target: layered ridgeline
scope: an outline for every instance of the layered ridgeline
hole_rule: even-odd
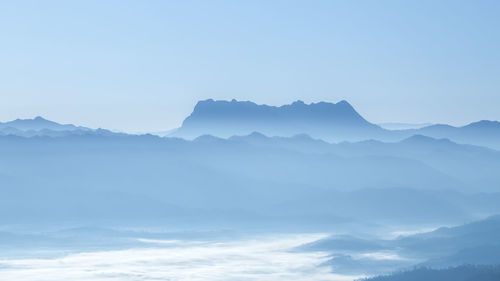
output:
[[[439,139],[446,138],[458,143],[483,146],[500,150],[500,122],[483,120],[459,127],[442,124],[431,125],[410,129],[388,130],[366,120],[346,101],[335,103],[322,102],[309,104],[298,101],[288,105],[278,106],[258,105],[252,102],[228,101],[215,101],[210,99],[198,102],[190,116],[185,119],[181,127],[168,133],[167,136],[194,139],[203,135],[209,135],[225,138],[237,135],[248,135],[254,132],[258,132],[267,136],[281,136],[288,137],[305,134],[311,137],[331,142],[374,140],[390,142],[400,141],[415,135],[421,135]],[[68,124],[61,124],[39,117],[32,119],[18,119],[10,122],[0,123],[0,136],[13,135],[26,137],[41,136],[59,137],[73,135],[118,135],[106,129],[94,129]]]
[[[346,101],[341,101],[337,103],[331,103],[323,102],[308,104],[298,101],[288,105],[278,106],[260,105],[247,101],[215,101],[211,99],[198,102],[190,116],[185,119],[181,128],[171,135],[191,139],[207,134],[222,137],[229,137],[235,135],[247,135],[253,132],[258,132],[270,136],[291,136],[299,134],[307,134],[313,137],[331,141],[360,140],[386,136],[386,131],[380,127],[367,121]]]
[[[253,132],[258,132],[268,136],[291,136],[299,134],[304,134],[330,142],[355,141],[372,139],[384,141],[398,141],[413,135],[422,135],[437,138],[447,138],[460,143],[480,145],[500,149],[500,122],[483,120],[461,127],[440,124],[427,126],[418,129],[388,130],[366,120],[346,101],[335,103],[322,102],[309,104],[299,101],[288,105],[278,106],[259,105],[248,101],[215,101],[211,99],[198,102],[190,116],[185,119],[181,127],[169,136],[193,139],[202,135],[211,135],[225,138],[236,135],[247,135]]]
[[[442,124],[433,125],[414,130],[404,130],[399,132],[404,134],[405,136],[410,135],[419,134],[435,138],[446,138],[461,143],[480,145],[500,150],[500,122],[496,121],[483,120],[471,123],[464,126],[458,127]]]
[[[298,228],[305,227],[311,231],[313,223],[319,228],[329,227],[338,220],[376,221],[402,224],[423,222],[430,223],[454,222],[500,212],[500,195],[496,193],[500,179],[500,152],[489,149],[419,136],[392,143],[373,141],[333,144],[302,135],[294,137],[268,137],[255,133],[247,136],[222,139],[210,136],[200,137],[192,141],[151,136],[85,134],[56,137],[32,137],[0,136],[0,219],[5,222],[56,220],[103,219],[149,220],[178,219],[182,217],[195,217],[204,221],[228,219],[236,225],[272,220],[274,225],[289,223]]]
[[[60,137],[64,136],[77,135],[97,134],[104,135],[109,135],[114,134],[110,131],[102,129],[96,129],[96,130],[80,126],[76,126],[72,124],[62,124],[42,118],[39,116],[32,119],[18,119],[4,123],[0,122],[0,136],[6,136],[10,135],[26,137],[41,136]]]
[[[142,218],[178,217],[180,213],[197,217],[204,213],[218,218],[229,215],[239,221],[250,216],[254,219],[292,217],[293,225],[300,225],[295,219],[310,222],[334,218],[405,223],[428,221],[459,220],[500,212],[500,197],[497,193],[500,176],[500,152],[488,148],[457,143],[450,138],[464,137],[492,140],[498,135],[496,122],[482,121],[461,128],[441,125],[412,130],[389,131],[365,121],[347,102],[307,105],[300,102],[280,107],[258,106],[253,103],[206,101],[200,103],[179,131],[179,135],[205,119],[211,120],[195,134],[218,134],[211,129],[224,130],[228,139],[204,135],[191,140],[147,135],[131,135],[70,125],[63,125],[41,118],[17,120],[0,124],[0,218],[9,220],[13,211],[18,213],[16,220],[42,219],[93,218],[134,216]],[[362,138],[364,141],[331,143],[320,139],[325,130],[340,140]],[[377,141],[375,135],[381,138],[397,136],[395,141]],[[255,130],[272,135],[289,134],[293,137],[267,136]],[[234,106],[251,107],[230,112]],[[451,139],[439,139],[426,136],[431,134]],[[226,109],[220,110],[213,109],[218,103]],[[254,109],[265,117],[255,117]]]
[[[500,216],[493,216],[486,219],[452,227],[441,227],[433,231],[401,236],[393,239],[381,239],[373,237],[358,237],[350,235],[334,235],[302,246],[297,250],[310,251],[319,251],[330,252],[332,257],[328,263],[338,272],[349,274],[385,274],[405,269],[420,268],[420,271],[397,274],[392,277],[380,277],[368,280],[437,280],[442,281],[471,280],[499,280],[500,274],[500,242],[497,235],[500,230]],[[441,276],[436,270],[447,269],[451,267],[459,267],[464,265],[475,266],[495,266],[497,279],[469,278],[460,279],[460,272],[456,272],[457,276]],[[465,273],[479,273],[473,268],[463,268]],[[370,259],[370,254],[379,253],[379,259]],[[435,272],[421,271],[425,269],[432,268]],[[442,278],[430,278],[434,276]]]
[[[336,272],[350,274],[382,274],[419,265],[439,268],[470,263],[491,265],[500,263],[498,236],[500,221],[497,216],[474,224],[392,239],[370,236],[393,226],[404,229],[419,229],[442,225],[460,224],[500,213],[500,195],[498,188],[500,180],[500,151],[467,143],[495,144],[499,130],[498,122],[482,121],[462,127],[435,125],[417,129],[393,131],[383,129],[366,121],[348,103],[306,105],[300,102],[280,107],[257,106],[251,103],[206,101],[209,111],[196,109],[177,133],[182,134],[192,130],[190,137],[201,135],[192,140],[148,135],[132,135],[57,123],[40,118],[17,120],[0,124],[0,219],[4,225],[36,225],[29,231],[24,228],[0,228],[0,249],[31,247],[86,247],[122,245],[136,245],[138,233],[123,230],[137,226],[142,229],[167,226],[172,229],[191,229],[211,233],[214,229],[274,232],[336,232],[343,229],[349,236],[332,236],[304,246],[300,250],[319,250],[332,254],[328,263]],[[224,107],[245,105],[258,110],[260,117],[250,114],[251,110],[215,110],[210,106],[219,103]],[[40,231],[38,226],[85,226],[62,232]],[[155,233],[141,234],[142,239],[167,239]],[[206,134],[225,136],[220,138]]]

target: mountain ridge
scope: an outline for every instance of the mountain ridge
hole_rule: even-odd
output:
[[[181,127],[169,136],[193,139],[199,136],[208,134],[223,138],[227,138],[237,135],[248,135],[254,132],[259,132],[267,136],[279,136],[288,137],[300,134],[307,134],[313,138],[320,139],[330,142],[373,140],[388,141],[399,141],[415,135],[420,135],[440,139],[448,139],[458,143],[484,146],[495,149],[500,149],[500,121],[482,120],[458,127],[445,124],[433,124],[419,128],[396,130],[389,130],[370,122],[364,118],[345,99],[336,103],[320,102],[307,104],[300,100],[289,104],[278,106],[261,105],[248,101],[238,101],[234,99],[230,101],[207,99],[197,103],[193,111],[184,121]]]
[[[234,136],[246,136],[256,132],[260,133],[266,136],[291,137],[299,135],[307,135],[312,138],[329,142],[354,142],[372,140],[387,142],[397,142],[416,136],[424,136],[436,139],[447,139],[456,143],[476,145],[500,150],[500,121],[481,120],[462,126],[453,126],[445,124],[434,124],[416,129],[388,130],[368,121],[359,114],[350,103],[344,100],[335,103],[321,102],[307,104],[299,100],[289,104],[278,106],[273,106],[246,101],[238,101],[234,99],[230,101],[207,99],[198,102],[193,111],[183,122],[181,127],[160,136],[194,139],[204,135],[210,135],[221,138],[230,138]],[[7,122],[0,122],[0,135],[17,135],[26,137],[41,136],[48,136],[57,137],[75,134],[119,134],[102,128],[96,130],[71,124],[60,124],[38,116],[32,119],[18,119]]]
[[[336,103],[321,102],[307,104],[299,100],[292,103],[280,106],[259,105],[249,101],[241,101],[233,100],[229,101],[208,99],[197,103],[192,113],[183,121],[182,126],[172,135],[187,138],[194,138],[199,135],[208,134],[221,137],[230,137],[234,135],[246,135],[254,132],[258,132],[272,136],[290,136],[304,133],[315,137],[320,136],[329,140],[350,140],[361,139],[370,135],[383,133],[385,130],[375,124],[369,122],[360,115],[347,101],[343,100]]]
[[[10,121],[4,123],[0,122],[0,128],[13,128],[24,131],[30,131],[32,130],[37,131],[45,129],[48,129],[56,131],[69,130],[78,130],[76,129],[85,130],[92,130],[85,127],[80,126],[76,126],[72,124],[61,124],[44,118],[40,116],[36,116],[35,118],[29,119],[17,119]]]

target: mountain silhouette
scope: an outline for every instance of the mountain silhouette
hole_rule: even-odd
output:
[[[305,134],[322,139],[339,141],[346,140],[360,140],[386,131],[377,125],[371,123],[366,120],[346,101],[335,103],[322,102],[306,104],[300,100],[287,105],[280,106],[258,105],[249,101],[217,101],[210,99],[198,102],[190,116],[185,119],[181,127],[172,135],[191,139],[206,134],[222,137],[230,137],[236,135],[247,135],[253,132],[258,132],[271,136],[291,136],[299,134]]]
[[[448,139],[459,143],[479,145],[500,150],[500,122],[484,120],[476,122],[460,127],[443,124],[437,124],[411,129],[389,130],[381,127],[366,120],[345,100],[335,103],[322,102],[307,104],[301,101],[297,101],[287,105],[277,106],[261,105],[248,101],[241,101],[233,100],[229,101],[208,99],[197,103],[192,113],[183,121],[182,126],[168,136],[194,139],[203,135],[211,135],[224,138],[228,138],[237,135],[247,135],[256,132],[269,136],[276,136],[289,137],[302,134],[306,134],[313,138],[331,142],[372,140],[387,141],[399,141],[417,135],[440,139]]]
[[[71,130],[84,129],[84,127],[78,127],[74,125],[70,124],[65,124],[65,125],[54,122],[43,118],[39,116],[32,119],[18,119],[4,123],[0,123],[0,129],[8,128],[12,128],[23,131],[29,131],[31,130],[38,131],[46,129],[48,130],[59,131]]]
[[[73,125],[74,124],[62,124],[45,119],[39,116],[32,119],[18,119],[3,123],[0,122],[0,136],[6,136],[8,135],[26,137],[44,136],[53,137],[64,137],[74,135],[86,135],[90,134],[99,135],[108,135],[106,136],[114,135],[119,136],[124,134],[111,132],[111,131],[103,129],[91,129],[86,127]]]
[[[423,280],[430,281],[474,281],[478,280],[485,281],[495,281],[500,280],[500,265],[491,266],[485,265],[461,265],[463,266],[453,267],[442,269],[435,269],[424,267],[415,268],[411,270],[393,273],[392,275],[379,276],[360,280],[361,281],[419,281]]]
[[[468,144],[500,150],[500,122],[496,121],[483,120],[459,127],[443,124],[436,124],[416,129],[390,130],[381,127],[366,120],[345,100],[335,103],[322,102],[307,104],[301,101],[297,101],[287,105],[277,106],[261,105],[248,101],[225,101],[209,99],[197,103],[193,111],[183,122],[181,127],[163,134],[169,137],[179,137],[187,139],[195,139],[201,136],[212,136],[220,138],[230,138],[236,136],[247,136],[253,133],[257,133],[265,136],[292,137],[288,142],[301,143],[309,139],[316,140],[317,145],[324,146],[329,142],[373,142],[379,141],[386,142],[395,142],[402,141],[407,145],[420,146],[439,140],[443,148],[450,141],[459,144]],[[105,135],[126,135],[116,133],[103,129],[96,130],[71,124],[62,124],[39,117],[31,119],[18,119],[0,124],[0,135],[12,135],[26,137],[40,136],[61,137],[72,135],[92,134]],[[308,150],[313,147],[307,146]]]
[[[500,229],[500,216],[492,216],[488,218],[470,223],[452,227],[441,227],[436,230],[407,236],[402,236],[388,240],[371,237],[360,238],[348,235],[335,235],[302,245],[296,249],[306,251],[325,251],[333,253],[333,258],[327,263],[347,273],[355,274],[393,272],[397,269],[416,267],[445,268],[466,265],[495,265],[500,264],[498,233]],[[378,252],[393,252],[404,258],[390,261],[368,260],[362,257],[355,257],[350,254],[354,253]],[[426,279],[407,279],[411,280],[428,280]],[[372,279],[376,280],[386,280],[384,279]],[[342,256],[337,253],[344,253]]]
[[[447,138],[460,143],[480,145],[496,149],[500,149],[500,122],[496,121],[482,120],[480,121],[471,123],[464,126],[458,127],[442,124],[433,125],[415,130],[411,130],[399,131],[405,134],[418,134],[436,138]]]

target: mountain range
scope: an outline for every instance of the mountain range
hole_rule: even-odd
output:
[[[197,103],[191,115],[186,118],[181,127],[172,135],[187,138],[193,138],[206,134],[222,137],[229,137],[235,135],[246,135],[254,132],[258,132],[271,136],[290,136],[298,134],[306,134],[328,140],[337,140],[337,141],[369,138],[376,135],[384,134],[385,130],[378,126],[367,121],[355,111],[353,107],[346,101],[341,101],[337,103],[328,103],[324,102],[314,103],[308,105],[301,101],[297,101],[291,104],[278,107],[265,105],[258,105],[252,102],[226,101],[215,101],[210,99]]]
[[[482,145],[500,150],[500,122],[484,120],[460,127],[440,124],[419,127],[418,129],[391,130],[385,129],[364,119],[347,101],[341,101],[337,103],[322,102],[306,104],[300,100],[288,105],[278,106],[259,105],[248,101],[217,101],[209,99],[197,103],[192,113],[184,121],[179,129],[174,132],[169,136],[191,139],[204,135],[211,135],[225,138],[237,135],[247,135],[253,132],[258,132],[268,136],[293,136],[299,134],[304,134],[330,142],[357,141],[373,139],[383,141],[398,141],[414,135],[422,135],[434,138],[446,138],[460,143]]]
[[[415,267],[440,268],[446,268],[467,265],[496,265],[500,264],[498,232],[500,231],[500,216],[493,216],[486,219],[451,227],[441,227],[436,230],[409,235],[400,236],[393,239],[381,239],[366,237],[357,237],[349,235],[335,235],[301,246],[297,250],[314,251],[324,251],[331,252],[333,257],[329,262],[336,269],[351,273],[369,272],[388,273],[398,270]],[[396,257],[389,259],[381,259],[374,261],[369,261],[364,254],[373,252],[391,254]],[[408,279],[412,280],[428,280],[426,279]],[[446,280],[457,280],[455,279],[442,279]]]
[[[56,137],[61,137],[73,135],[86,135],[90,134],[105,135],[118,135],[118,133],[114,133],[108,130],[102,129],[91,129],[86,127],[78,126],[71,124],[62,124],[42,118],[42,117],[38,116],[32,119],[18,119],[4,123],[0,122],[0,136],[4,136],[11,135],[25,137],[43,136]]]
[[[134,135],[53,122],[40,117],[0,123],[0,221],[5,225],[80,226],[107,227],[113,224],[121,229],[166,226],[172,229],[191,229],[202,232],[217,229],[237,231],[337,233],[346,230],[345,236],[333,236],[303,247],[332,253],[325,265],[331,265],[338,273],[355,274],[369,272],[376,274],[416,265],[439,267],[458,266],[466,262],[479,261],[485,264],[500,263],[497,253],[500,249],[497,237],[500,221],[497,216],[472,224],[390,239],[377,237],[377,233],[387,233],[388,229],[419,229],[444,225],[455,225],[500,213],[500,154],[498,150],[499,122],[482,120],[462,127],[434,125],[402,130],[387,130],[366,120],[346,102],[305,104],[301,101],[279,107],[259,105],[249,102],[207,100],[199,103],[180,128],[165,138],[150,134]],[[65,234],[42,233],[35,226],[30,234],[15,229],[0,230],[0,248],[35,244],[43,249],[47,243],[57,244]],[[126,234],[118,240],[114,231],[104,239],[99,231],[91,231],[89,241],[123,241],[135,245]],[[70,249],[79,238],[70,236],[65,242]]]
[[[42,217],[54,219],[60,216],[114,217],[132,213],[139,217],[159,218],[174,213],[192,213],[194,208],[216,213],[231,209],[231,214],[246,217],[294,217],[311,216],[320,219],[331,218],[410,222],[456,219],[475,217],[500,211],[500,198],[496,194],[500,180],[500,152],[490,148],[457,142],[451,139],[456,138],[472,143],[496,139],[498,122],[483,121],[460,127],[433,125],[419,129],[392,131],[384,129],[365,120],[347,102],[306,104],[299,102],[279,107],[261,106],[248,102],[207,100],[200,102],[175,135],[189,133],[194,139],[117,133],[106,130],[59,124],[42,118],[16,120],[0,124],[0,182],[1,186],[0,213],[8,214],[16,210],[18,220]],[[329,142],[327,137],[337,133],[352,141]],[[419,205],[426,205],[426,211],[420,210]]]
[[[500,212],[500,196],[496,193],[500,179],[500,152],[486,148],[417,136],[393,143],[374,141],[332,144],[303,135],[292,137],[267,137],[261,134],[253,134],[225,139],[205,135],[192,141],[174,138],[165,138],[149,135],[105,135],[91,134],[56,137],[39,136],[30,138],[15,136],[0,136],[0,186],[0,218],[6,221],[16,212],[16,221],[123,218],[142,220],[178,217],[182,215],[199,217],[214,213],[218,220],[231,214],[232,220],[247,222],[258,218],[279,219],[280,223],[288,221],[299,227],[304,223],[315,223],[321,227],[328,227],[336,220],[353,220],[406,223],[456,221]]]
[[[421,125],[416,128],[393,130],[385,129],[364,119],[347,101],[332,103],[323,102],[306,104],[300,100],[288,105],[278,106],[259,105],[248,101],[217,101],[209,99],[197,103],[193,111],[183,122],[181,127],[161,134],[170,137],[177,137],[191,139],[206,135],[224,138],[247,135],[257,132],[267,136],[274,136],[291,137],[297,135],[305,135],[328,142],[341,142],[345,141],[354,142],[366,140],[377,140],[387,142],[401,141],[414,135],[420,135],[438,139],[448,139],[458,143],[478,145],[496,149],[500,149],[500,122],[483,120],[459,127],[442,124],[438,124],[426,126]],[[64,125],[39,117],[32,119],[18,119],[10,122],[0,123],[0,135],[14,135],[26,137],[39,136],[46,136],[57,137],[71,135],[97,134],[102,135],[114,135],[119,134],[103,129],[94,129],[68,124]]]
[[[91,130],[88,128],[82,127],[78,127],[74,125],[70,124],[64,124],[66,125],[61,124],[51,121],[45,119],[39,116],[32,119],[18,119],[11,121],[3,123],[0,122],[0,129],[3,130],[10,128],[22,131],[39,131],[43,130],[62,131],[85,130]]]

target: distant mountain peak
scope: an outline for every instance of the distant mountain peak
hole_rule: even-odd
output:
[[[17,130],[19,135],[23,135],[22,131],[23,132],[30,132],[35,135],[39,133],[45,134],[50,132],[49,131],[57,132],[68,131],[82,130],[83,131],[90,131],[89,128],[82,127],[78,127],[74,125],[70,124],[62,124],[52,121],[46,119],[41,116],[37,116],[31,119],[15,119],[15,120],[3,123],[0,123],[0,130],[12,132],[12,129]]]
[[[193,140],[195,142],[218,142],[223,141],[225,140],[211,135],[205,134],[206,135],[202,135]]]
[[[401,141],[402,143],[421,144],[425,144],[444,143],[453,143],[453,142],[446,138],[444,138],[438,139],[423,135],[419,134],[415,134],[417,135],[413,135]]]
[[[252,132],[252,133],[247,136],[247,137],[257,139],[257,138],[260,139],[267,139],[268,137],[261,133],[257,132]]]
[[[40,116],[36,116],[33,120],[40,121],[48,121],[48,120]]]
[[[496,128],[500,128],[500,122],[496,121],[486,120],[479,120],[481,121],[474,122],[467,125],[462,128],[476,128],[483,129]]]
[[[384,131],[379,127],[365,120],[347,101],[343,100],[337,103],[321,102],[307,104],[300,99],[289,104],[278,106],[260,105],[250,101],[239,101],[232,99],[231,101],[208,99],[197,102],[193,111],[184,121],[180,129],[173,134],[181,137],[194,138],[206,134],[222,137],[230,137],[234,135],[247,135],[253,132],[259,132],[267,136],[291,136],[299,134],[307,134],[314,138],[335,139],[361,139],[370,133]]]
[[[338,102],[337,105],[341,105],[351,107],[352,109],[352,105],[348,102],[346,100],[342,100]]]

